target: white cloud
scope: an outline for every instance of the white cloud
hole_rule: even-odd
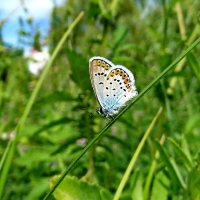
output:
[[[26,8],[27,8],[30,15],[33,16],[34,19],[42,19],[40,18],[48,17],[54,5],[52,0],[24,0],[24,4]],[[5,1],[1,1],[0,6],[1,15],[1,19],[8,16],[14,9],[16,9],[15,13],[12,15],[11,20],[13,16],[17,17],[18,16],[22,16],[24,13],[23,9],[24,8],[20,7],[21,1],[19,0],[3,0]],[[65,1],[63,0],[58,0],[55,2],[59,5]]]
[[[23,0],[24,4],[28,11],[28,15],[25,13],[22,6],[20,6],[21,2],[20,0],[0,0],[1,1],[0,6],[0,21],[6,19],[7,19],[6,22],[3,27],[3,38],[5,42],[10,44],[17,45],[17,30],[19,30],[19,23],[18,21],[19,17],[25,17],[26,20],[28,16],[29,17],[32,17],[34,24],[36,24],[39,29],[45,34],[48,30],[49,18],[51,11],[54,6],[53,2],[56,2],[56,5],[60,5],[66,1],[64,0]]]
[[[53,7],[53,4],[51,0],[36,0],[32,1],[30,0],[25,2],[25,6],[27,7],[30,14],[31,15],[35,17],[33,18],[43,18],[48,16]]]

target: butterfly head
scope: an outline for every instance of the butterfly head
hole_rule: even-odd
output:
[[[113,117],[114,114],[115,116],[118,112],[118,110],[117,109],[111,110],[113,111],[106,109],[105,109],[101,107],[99,107],[96,111],[98,114],[104,117]]]
[[[99,107],[96,111],[99,115],[104,116],[105,116],[105,112],[103,111],[102,107]]]

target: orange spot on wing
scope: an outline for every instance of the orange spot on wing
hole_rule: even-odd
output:
[[[124,82],[126,84],[130,83],[129,82],[129,79],[125,79]]]
[[[131,86],[129,85],[128,84],[127,88],[130,92],[131,89]]]
[[[119,72],[116,70],[114,72],[115,75],[118,75]]]
[[[112,78],[115,74],[115,72],[111,72],[110,75]]]
[[[102,62],[102,66],[105,70],[106,66],[105,62]]]
[[[97,63],[99,67],[101,64],[101,60],[98,60]]]
[[[122,76],[125,74],[121,71],[120,73],[119,71],[119,75]]]
[[[102,62],[101,66],[106,70],[109,70],[110,68],[110,66],[103,61]]]
[[[105,70],[109,70],[110,68],[111,67],[107,64],[105,64],[105,68],[104,66]]]
[[[95,60],[93,60],[92,65],[96,66],[97,65],[97,61]]]
[[[127,76],[124,72],[123,77],[124,78],[128,77]]]

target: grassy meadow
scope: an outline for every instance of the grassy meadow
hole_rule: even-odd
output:
[[[55,6],[51,14],[50,27],[47,37],[43,38],[39,30],[32,28],[33,19],[29,17],[18,19],[21,26],[18,34],[19,42],[27,45],[41,53],[44,45],[48,47],[49,53],[45,67],[33,74],[29,67],[32,58],[24,56],[24,49],[5,44],[4,39],[0,33],[0,199],[7,200],[34,200],[38,199],[75,200],[194,200],[200,200],[200,44],[200,0],[144,0],[140,1],[100,0],[77,1],[67,0],[61,7]],[[112,119],[101,117],[95,112],[99,105],[92,88],[89,76],[89,59],[94,56],[101,56],[110,60],[115,64],[120,64],[125,66],[133,72],[136,81],[136,85],[139,95],[134,99]],[[25,25],[30,26],[31,34],[23,29]],[[2,20],[0,24],[0,32],[7,21]]]

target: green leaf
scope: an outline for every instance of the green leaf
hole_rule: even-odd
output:
[[[167,200],[168,198],[168,187],[170,182],[168,178],[167,178],[163,172],[158,172],[160,173],[157,173],[153,183],[152,191],[150,200],[157,200],[155,199],[163,200]]]
[[[49,123],[42,126],[36,131],[35,132],[33,135],[35,135],[47,130],[54,127],[59,125],[64,124],[71,122],[75,121],[74,120],[70,118],[66,117],[62,117],[64,118],[60,118],[60,119],[49,122]]]
[[[158,142],[156,142],[156,144],[158,148],[160,155],[160,156],[167,167],[169,173],[174,185],[181,186],[184,190],[185,188],[186,187],[184,181],[183,183],[183,178],[182,178],[178,168],[176,164],[174,159],[169,156],[166,152],[163,146]]]
[[[54,91],[54,92],[43,97],[36,101],[35,105],[42,104],[48,104],[52,103],[66,101],[64,102],[69,101],[73,101],[77,99],[73,97],[70,93],[65,91],[66,92],[62,91]]]
[[[144,49],[143,49],[139,46],[133,43],[130,43],[126,44],[128,43],[124,43],[120,45],[120,49],[119,47],[116,52],[120,55],[120,53],[122,53],[124,51],[130,51],[128,52],[133,51],[139,53],[145,53]]]
[[[188,134],[192,133],[195,129],[198,130],[199,130],[200,121],[200,117],[199,113],[197,114],[192,116],[191,115],[189,119],[185,125],[185,129],[184,129],[187,134]]]
[[[113,56],[115,52],[119,47],[120,49],[120,45],[122,42],[126,37],[128,32],[128,28],[126,26],[122,25],[118,27],[114,33],[114,39],[113,37],[114,41],[112,43],[112,48],[113,54],[112,52]]]
[[[111,200],[112,198],[111,194],[105,189],[97,185],[91,184],[90,184],[81,180],[79,180],[75,177],[66,176],[64,180],[62,182],[56,189],[53,194],[55,198],[55,199],[59,200],[63,199],[61,200]],[[50,187],[52,187],[56,182],[58,178],[58,176],[53,177],[50,182]]]
[[[137,176],[137,179],[135,183],[135,186],[132,193],[132,198],[133,200],[137,199],[138,200],[142,200],[143,198],[143,181],[144,183],[143,177],[141,173],[140,172]]]
[[[200,199],[200,167],[198,166],[194,166],[196,167],[190,172],[188,180],[188,187],[190,198],[191,199],[197,200]],[[198,160],[200,160],[199,158]],[[197,164],[199,165],[199,163]]]
[[[72,73],[71,76],[72,80],[82,89],[84,90],[91,89],[91,85],[89,79],[89,62],[79,54],[72,50],[68,49],[67,50],[67,56],[69,60]]]
[[[200,81],[200,64],[198,60],[194,54],[195,53],[190,52],[187,56],[187,59],[190,66],[194,72],[198,80]]]
[[[179,157],[184,161],[183,163],[187,166],[188,170],[192,167],[192,162],[185,152],[183,150],[176,142],[176,141],[171,138],[168,138],[168,140],[173,146],[175,150],[179,153]]]
[[[42,178],[38,179],[35,180],[34,178],[34,181],[32,181],[33,183],[31,184],[33,184],[31,189],[29,193],[27,194],[26,199],[33,200],[40,199],[41,195],[42,194],[47,190],[48,186],[48,178]]]
[[[30,169],[31,169],[40,162],[43,161],[48,160],[50,156],[50,152],[46,151],[37,150],[35,149],[34,151],[32,150],[29,151],[24,154],[16,159],[16,163],[20,166],[24,166]]]

